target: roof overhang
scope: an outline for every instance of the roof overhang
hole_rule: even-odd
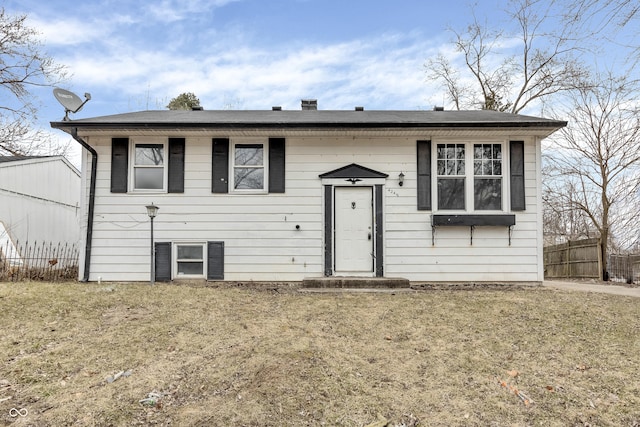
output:
[[[543,138],[565,126],[568,122],[534,117],[483,110],[475,111],[281,111],[147,111],[68,121],[51,122],[51,127],[71,133],[74,128],[83,135],[150,134],[157,133],[252,135],[262,134],[303,135],[362,135],[397,136],[452,135],[459,136],[484,134],[521,135],[534,135]]]

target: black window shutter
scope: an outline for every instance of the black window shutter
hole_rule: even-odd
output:
[[[126,193],[128,185],[128,160],[129,142],[128,138],[112,138],[111,169],[111,193]]]
[[[168,174],[168,193],[184,193],[184,172],[185,150],[185,138],[169,138]]]
[[[384,248],[383,241],[383,203],[382,205],[383,197],[383,186],[378,184],[379,185],[375,185],[375,267],[376,277],[384,277],[384,267],[383,263],[384,259],[383,248]]]
[[[285,138],[269,138],[269,193],[285,193]]]
[[[209,241],[207,244],[207,253],[208,257],[207,264],[207,280],[224,280],[224,241]]]
[[[324,259],[324,275],[328,277],[333,274],[333,225],[332,221],[333,217],[333,186],[329,185],[325,185],[324,188]]]
[[[171,280],[171,242],[155,242],[155,280],[160,282],[167,281]]]
[[[229,156],[229,138],[214,138],[212,144],[212,193],[228,193]]]
[[[526,209],[525,188],[524,163],[524,141],[510,141],[510,181],[511,203],[511,210],[516,211],[522,211]]]
[[[417,141],[417,204],[418,210],[432,210],[431,191],[431,141]]]

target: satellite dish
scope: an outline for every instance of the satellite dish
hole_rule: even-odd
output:
[[[58,101],[65,109],[65,116],[63,120],[69,120],[68,114],[78,112],[84,105],[87,102],[91,99],[91,95],[88,93],[84,94],[85,98],[84,102],[74,93],[70,91],[59,88],[54,88],[53,91],[54,96]]]

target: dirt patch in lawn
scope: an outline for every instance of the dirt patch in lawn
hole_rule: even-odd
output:
[[[636,377],[640,358],[640,312],[637,299],[598,294],[571,293],[539,288],[451,290],[429,290],[405,293],[305,294],[285,285],[257,287],[226,285],[212,287],[187,285],[0,283],[0,424],[41,426],[100,425],[366,426],[378,422],[377,426],[538,425],[640,426],[640,383]]]

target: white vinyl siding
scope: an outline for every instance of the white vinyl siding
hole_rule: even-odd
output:
[[[10,238],[23,244],[37,242],[77,244],[81,237],[81,228],[85,223],[81,219],[81,176],[79,171],[62,156],[33,158],[16,161],[0,162],[0,219]]]
[[[443,143],[460,143],[459,139],[421,135],[398,136],[388,135],[321,135],[293,131],[277,135],[286,138],[286,193],[241,195],[231,190],[229,194],[211,194],[212,161],[212,138],[229,137],[232,142],[267,141],[268,133],[251,138],[240,135],[194,133],[186,136],[184,194],[154,194],[142,193],[116,194],[110,192],[110,158],[111,136],[90,136],[90,143],[98,152],[96,203],[90,280],[149,280],[149,222],[144,205],[154,202],[160,209],[154,223],[156,241],[175,242],[224,241],[224,279],[232,281],[299,281],[307,277],[321,277],[324,273],[323,255],[324,233],[323,189],[319,175],[353,163],[390,175],[383,186],[384,274],[388,277],[404,277],[413,281],[454,282],[538,282],[543,280],[538,252],[541,247],[539,187],[536,180],[540,147],[533,137],[518,134],[496,138],[487,131],[478,138],[465,136],[470,151],[475,143],[502,143],[502,161],[503,212],[509,212],[508,197],[507,147],[509,138],[525,141],[526,211],[516,212],[516,225],[511,229],[511,246],[508,227],[475,227],[472,245],[470,239],[470,227],[442,227],[432,231],[430,211],[419,211],[416,206],[416,140],[432,140],[432,146]],[[436,170],[433,169],[433,201],[436,197]],[[403,187],[397,184],[400,171],[405,175]],[[472,191],[468,191],[468,207],[473,205]],[[85,155],[84,168],[90,163],[90,157]],[[466,178],[473,179],[473,169]],[[431,157],[435,167],[435,154]]]

